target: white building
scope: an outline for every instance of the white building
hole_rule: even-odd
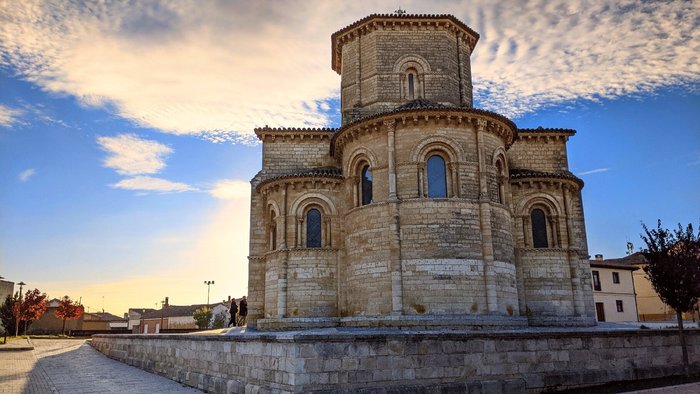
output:
[[[598,321],[617,322],[637,322],[638,318],[635,287],[633,273],[639,268],[615,262],[612,260],[604,260],[602,255],[598,254],[595,259],[590,261],[593,289],[593,294],[596,310],[596,317]]]

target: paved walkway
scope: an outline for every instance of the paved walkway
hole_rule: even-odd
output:
[[[688,384],[664,387],[628,392],[623,394],[695,394],[700,393],[700,383],[692,383]]]
[[[47,393],[121,393],[153,393],[166,392],[170,394],[199,393],[200,391],[184,386],[178,383],[110,359],[93,349],[83,340],[72,340],[68,339],[58,340],[32,339],[34,350],[0,351],[0,393],[42,394]]]

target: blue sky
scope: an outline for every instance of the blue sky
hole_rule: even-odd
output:
[[[15,282],[23,281],[56,297],[66,295],[81,299],[91,310],[104,309],[118,314],[130,307],[153,307],[167,295],[174,304],[206,303],[206,280],[213,280],[211,300],[246,294],[249,180],[261,168],[260,148],[251,133],[256,126],[337,126],[339,77],[331,70],[329,37],[333,32],[369,14],[394,11],[396,2],[235,2],[101,3],[7,2],[0,10],[0,275]],[[578,130],[569,142],[569,168],[586,182],[583,192],[590,255],[623,256],[627,240],[640,247],[640,223],[700,223],[700,15],[698,2],[541,1],[519,2],[466,1],[408,2],[400,4],[411,13],[452,13],[482,35],[472,58],[476,106],[509,116],[520,127],[564,127]]]

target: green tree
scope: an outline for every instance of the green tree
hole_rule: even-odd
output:
[[[224,311],[221,312],[215,315],[212,324],[212,328],[224,328],[226,323],[227,313]]]
[[[212,310],[207,307],[203,307],[198,309],[193,313],[193,317],[195,321],[198,328],[201,329],[208,329],[212,319]]]
[[[692,224],[688,224],[685,229],[678,223],[678,228],[673,231],[663,228],[659,219],[656,229],[649,229],[642,223],[645,234],[641,236],[647,247],[642,252],[648,262],[644,270],[653,287],[663,302],[676,311],[680,339],[683,355],[684,370],[689,374],[688,352],[684,335],[682,313],[693,310],[700,297],[700,233],[694,234]]]
[[[0,307],[0,320],[4,328],[4,332],[9,333],[14,333],[15,324],[16,320],[13,311],[13,306],[15,303],[18,296],[16,292],[15,296],[13,296],[8,294]]]

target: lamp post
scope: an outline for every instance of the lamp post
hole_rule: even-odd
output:
[[[23,286],[27,284],[22,281],[17,284],[20,286],[19,297],[17,301],[17,307],[18,313],[16,317],[16,324],[15,337],[18,337],[19,322],[21,318],[21,311],[22,303],[23,295],[22,297]]]
[[[167,296],[166,299],[162,300],[161,303],[161,319],[159,332],[163,330],[164,316],[164,310],[166,303]]]
[[[205,283],[207,286],[207,309],[209,309],[209,303],[210,297],[209,299],[210,291],[210,285],[215,284],[215,281],[204,281],[204,285]]]

